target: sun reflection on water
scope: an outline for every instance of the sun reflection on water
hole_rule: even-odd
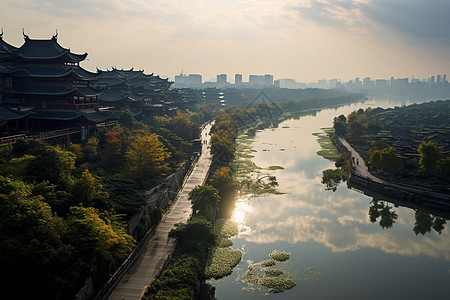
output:
[[[245,226],[245,219],[246,215],[253,212],[253,209],[249,202],[249,199],[251,195],[248,195],[244,197],[240,197],[236,200],[234,209],[233,213],[231,217],[231,220],[239,224],[239,228]]]

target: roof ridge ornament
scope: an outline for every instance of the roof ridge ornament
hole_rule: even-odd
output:
[[[25,28],[22,28],[23,36],[25,40],[25,41],[30,39],[28,35],[25,34],[24,29]]]
[[[56,29],[56,34],[52,36],[52,40],[57,40],[58,34],[58,29]]]

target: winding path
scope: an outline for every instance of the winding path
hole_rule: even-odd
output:
[[[430,196],[444,200],[445,205],[449,205],[450,198],[449,194],[442,193],[433,191],[429,188],[405,183],[387,181],[373,175],[369,171],[363,159],[355,149],[346,141],[345,137],[339,136],[338,139],[341,144],[351,153],[351,163],[356,175],[363,177],[375,182],[394,188],[403,190],[408,192],[420,194]]]
[[[208,148],[210,141],[210,136],[209,134],[212,124],[208,123],[203,129],[201,133],[202,141],[202,152],[190,175],[185,181],[175,200],[175,202],[168,213],[164,215],[154,234],[149,240],[142,251],[140,256],[128,272],[124,275],[111,294],[108,299],[113,300],[118,300],[141,299],[146,290],[153,280],[161,271],[174,249],[174,239],[168,237],[169,231],[173,228],[176,223],[187,221],[192,214],[191,203],[188,199],[189,192],[195,187],[199,185],[203,185],[207,177],[211,163],[211,154]]]
[[[379,178],[373,175],[369,172],[368,168],[365,163],[364,160],[356,150],[348,143],[344,137],[338,137],[338,139],[343,146],[351,153],[351,162],[356,174],[362,177],[368,178],[373,181],[380,183],[386,183],[386,182]]]

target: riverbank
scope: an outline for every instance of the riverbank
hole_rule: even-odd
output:
[[[424,187],[417,185],[412,185],[396,181],[392,181],[380,178],[370,173],[363,159],[355,149],[346,141],[345,137],[340,136],[336,139],[341,146],[345,149],[350,158],[350,162],[352,167],[349,178],[349,182],[353,183],[389,196],[397,198],[404,201],[409,201],[418,204],[446,210],[450,210],[450,195],[435,191],[428,187]]]

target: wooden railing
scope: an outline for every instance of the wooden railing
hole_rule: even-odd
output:
[[[23,134],[19,134],[19,135],[8,136],[0,138],[0,145],[4,145],[13,143],[20,140],[24,140],[28,139],[27,135]]]

